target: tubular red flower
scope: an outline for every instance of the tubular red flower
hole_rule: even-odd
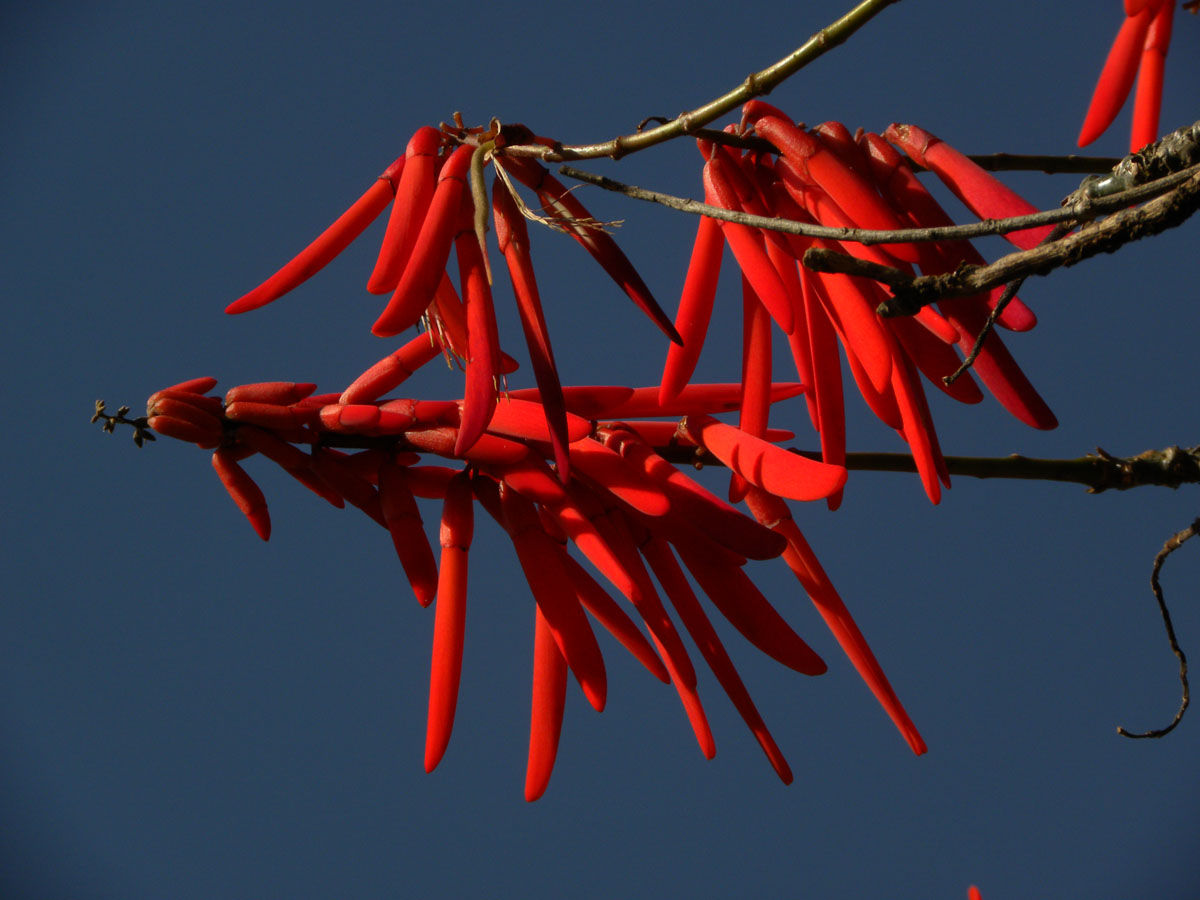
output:
[[[465,631],[468,554],[473,534],[473,508],[470,481],[466,472],[455,474],[447,486],[441,520],[440,534],[441,554],[438,575],[430,681],[429,706],[424,763],[426,772],[432,772],[443,757],[451,735],[460,681]]]
[[[891,124],[883,133],[886,138],[902,147],[915,161],[933,171],[954,194],[974,213],[982,219],[996,219],[1037,213],[1037,209],[967,157],[936,136],[914,125]],[[1032,249],[1054,229],[1048,225],[1006,233],[1004,237],[1020,249]]]
[[[747,504],[760,523],[786,537],[788,545],[784,558],[860,676],[917,755],[926,752],[926,746],[897,696],[863,635],[803,535],[793,521],[790,511],[783,501],[758,489],[752,489],[747,496]]]
[[[437,566],[423,526],[422,519],[412,491],[408,485],[406,468],[386,459],[378,468],[378,487],[381,511],[392,539],[394,547],[418,602],[423,606],[428,606],[436,595],[438,580]]]
[[[473,150],[470,145],[459,145],[442,166],[430,206],[400,280],[387,305],[372,327],[372,333],[378,336],[394,335],[416,324],[434,299],[434,295],[443,276],[458,218],[468,168]]]
[[[484,259],[472,227],[474,210],[469,193],[463,191],[459,230],[454,239],[462,292],[467,315],[468,352],[462,413],[455,453],[460,456],[474,444],[488,426],[495,410],[500,348],[490,287]]]
[[[498,245],[505,258],[538,390],[539,399],[542,403],[560,477],[565,483],[569,478],[569,463],[565,403],[533,269],[526,224],[505,184],[497,177],[492,190],[492,204]]]
[[[238,464],[233,454],[227,450],[217,449],[212,456],[212,465],[225,488],[239,509],[246,517],[260,538],[265,541],[270,538],[271,524],[266,501],[262,491],[253,480]]]
[[[723,231],[718,221],[708,217],[701,217],[674,324],[683,342],[669,346],[660,388],[660,403],[665,404],[674,399],[689,381],[697,363],[710,320],[717,287],[724,241]],[[706,196],[706,202],[711,203],[712,199]]]
[[[759,743],[773,768],[785,785],[793,782],[793,774],[782,752],[771,735],[714,628],[702,608],[669,548],[651,534],[642,544],[642,551],[671,602],[720,684]]]
[[[1140,61],[1137,90],[1135,96],[1130,147],[1131,152],[1135,152],[1158,139],[1160,114],[1165,63],[1171,37],[1175,0],[1164,0],[1159,7],[1147,33]]]
[[[1121,27],[1106,59],[1093,94],[1077,143],[1081,147],[1091,143],[1105,131],[1115,118],[1127,98],[1137,72],[1147,33],[1153,20],[1159,0],[1134,4],[1135,13],[1126,8],[1127,16]],[[1164,6],[1173,6],[1174,0],[1169,0]],[[1135,145],[1130,151],[1140,149]]]
[[[524,184],[538,194],[544,209],[554,217],[555,224],[578,242],[673,343],[681,343],[681,339],[670,320],[663,311],[636,270],[614,240],[592,216],[578,199],[534,160],[516,157],[503,157],[500,164]]]
[[[395,191],[396,198],[394,202],[375,267],[367,283],[367,291],[376,295],[394,291],[411,254],[434,192],[436,171],[442,136],[438,129],[424,125],[414,133],[407,146],[403,166]]]
[[[540,798],[547,788],[556,758],[563,717],[568,666],[541,606],[535,608],[535,632],[530,737],[525,786],[525,799],[529,803]]]
[[[846,480],[846,469],[817,462],[792,454],[703,414],[687,417],[680,429],[691,439],[711,452],[732,470],[771,493],[797,500],[812,500],[824,498],[843,487]]]
[[[401,175],[404,164],[403,157],[396,160],[353,205],[297,256],[262,284],[226,307],[226,313],[235,314],[249,311],[265,305],[285,294],[314,275],[340,253],[374,221],[392,199],[396,177]]]

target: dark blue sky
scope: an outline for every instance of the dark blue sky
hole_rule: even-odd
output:
[[[0,12],[0,109],[7,124],[0,187],[9,337],[3,361],[8,404],[3,530],[5,598],[0,608],[0,893],[7,897],[724,896],[961,898],[974,881],[988,897],[1191,897],[1200,888],[1196,714],[1164,741],[1127,742],[1113,732],[1165,724],[1179,699],[1176,673],[1147,584],[1153,553],[1198,513],[1195,489],[1088,495],[1075,486],[958,481],[935,509],[912,476],[852,473],[842,510],[796,506],[795,513],[931,747],[914,758],[857,678],[781,563],[754,565],[755,581],[831,666],[825,677],[807,680],[767,660],[726,629],[733,656],[797,776],[784,788],[711,678],[701,682],[719,753],[710,763],[699,755],[675,696],[602,638],[611,678],[608,710],[596,716],[572,685],[557,769],[542,801],[523,802],[533,607],[510,546],[483,522],[473,556],[469,629],[458,720],[446,759],[432,776],[421,768],[432,612],[415,605],[384,533],[357,511],[337,512],[264,465],[247,464],[270,498],[275,536],[259,543],[213,477],[206,453],[167,440],[141,451],[86,424],[94,398],[138,408],[153,389],[203,374],[222,381],[309,380],[334,391],[397,344],[368,334],[380,303],[364,292],[381,225],[296,294],[246,317],[224,317],[222,308],[289,258],[367,187],[421,124],[498,116],[570,142],[599,140],[703,102],[791,49],[842,11],[841,3],[769,3],[737,16],[727,4],[648,3],[409,6],[379,3],[51,3]],[[969,152],[1070,152],[1099,66],[1121,19],[1120,3],[1055,3],[1018,15],[1013,4],[938,4],[908,0],[769,97],[797,118],[881,130],[891,121],[916,121]],[[1062,421],[1057,432],[1029,431],[989,400],[970,409],[930,396],[944,449],[951,454],[1078,456],[1099,445],[1115,454],[1196,442],[1194,223],[1025,288],[1041,326],[1008,344]],[[565,381],[656,383],[666,346],[569,240],[535,232],[533,250]],[[598,218],[627,220],[616,236],[668,310],[674,312],[695,221],[583,189]],[[685,142],[592,169],[673,193],[699,197],[699,156]],[[1195,120],[1197,20],[1180,16],[1167,73],[1164,127]],[[1196,546],[1170,560],[1163,577],[1184,648],[1200,655]],[[850,448],[900,450],[897,439],[848,394]],[[738,377],[737,341],[712,339],[697,377],[718,382]],[[1076,177],[1008,176],[1039,207],[1055,206]],[[416,396],[457,396],[459,378],[436,368],[410,384]],[[737,333],[737,285],[725,280],[713,335]],[[789,401],[772,418],[813,446],[801,401]],[[521,346],[506,289],[497,294],[506,346]],[[1127,142],[1128,113],[1094,151],[1119,155]]]

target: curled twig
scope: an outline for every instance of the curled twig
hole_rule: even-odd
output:
[[[1161,738],[1174,729],[1181,720],[1190,702],[1186,657],[1177,640],[1159,580],[1160,571],[1167,557],[1177,549],[1186,541],[1200,533],[1200,518],[1196,518],[1189,527],[1170,537],[1155,557],[1152,569],[1151,586],[1160,610],[1171,649],[1179,661],[1179,676],[1181,684],[1181,702],[1179,708],[1172,721],[1165,727],[1138,733],[1133,733],[1120,726],[1117,729],[1118,734],[1130,738]]]

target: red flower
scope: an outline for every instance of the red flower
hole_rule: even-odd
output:
[[[1130,152],[1136,152],[1159,137],[1159,118],[1165,61],[1170,42],[1175,0],[1125,0],[1126,17],[1111,48],[1100,75],[1078,139],[1078,145],[1083,147],[1097,139],[1110,125],[1126,101],[1136,76],[1139,82],[1134,104]]]
[[[925,489],[935,503],[949,480],[917,372],[952,397],[970,404],[984,396],[968,373],[947,386],[943,380],[961,365],[955,349],[969,353],[999,295],[957,299],[923,309],[914,317],[883,319],[874,310],[886,296],[879,285],[865,279],[814,272],[798,264],[807,248],[836,246],[833,242],[702,218],[676,320],[685,344],[669,349],[659,395],[666,402],[682,389],[694,369],[707,328],[717,284],[723,236],[742,271],[744,308],[742,430],[758,436],[766,426],[763,385],[770,383],[770,320],[786,335],[800,380],[806,385],[810,419],[820,435],[823,460],[838,466],[846,457],[839,341],[866,404],[910,445]],[[889,230],[950,224],[949,219],[889,143],[877,135],[860,133],[856,140],[840,123],[826,123],[809,132],[798,127],[778,109],[756,99],[744,105],[742,125],[773,144],[779,154],[747,153],[701,141],[706,202],[730,210],[827,226]],[[892,125],[885,135],[945,181],[980,217],[994,218],[1034,212],[1034,208],[946,143],[915,126]],[[1053,428],[1057,421],[1009,355],[999,336],[989,335],[975,371],[1002,404],[1024,422],[1038,428]],[[854,256],[910,271],[914,262],[927,274],[938,274],[981,259],[968,242],[865,245],[844,240],[840,249]],[[1029,330],[1037,319],[1015,298],[999,317],[999,324],[1014,330]],[[1049,229],[1031,229],[1008,236],[1019,247],[1033,246]],[[839,502],[840,490],[828,495],[831,508]]]
[[[568,478],[547,465],[556,455],[546,412],[531,389],[500,400],[484,431],[467,446],[460,440],[468,409],[464,401],[373,400],[342,404],[336,394],[315,395],[315,385],[272,382],[234,387],[222,399],[204,395],[216,382],[200,378],[156,393],[149,401],[150,423],[162,433],[215,449],[213,463],[228,491],[264,541],[271,528],[265,497],[239,463],[260,452],[335,505],[355,505],[386,529],[419,603],[436,601],[425,768],[437,767],[450,738],[460,677],[467,604],[467,562],[473,529],[472,501],[477,501],[508,531],[536,603],[533,693],[526,798],[537,799],[548,784],[559,742],[568,671],[597,711],[606,703],[606,669],[587,614],[611,632],[654,677],[676,687],[705,756],[715,753],[691,660],[649,574],[653,576],[782,780],[791,782],[791,771],[688,582],[688,571],[719,611],[758,649],[802,674],[821,675],[826,665],[774,609],[741,568],[749,559],[784,557],[864,679],[918,754],[926,748],[779,496],[818,500],[841,488],[847,473],[840,467],[797,458],[768,442],[791,434],[765,430],[761,439],[708,416],[739,407],[739,385],[693,385],[663,405],[658,388],[576,387],[562,390],[562,422],[571,468]],[[715,497],[655,452],[645,437],[666,446],[702,448],[732,466],[745,480],[755,520]],[[436,560],[422,523],[417,498],[442,500],[440,558]],[[568,551],[573,545],[630,604],[620,606]],[[369,379],[376,386],[410,371],[416,356],[410,351],[385,374]],[[797,394],[797,385],[767,385],[765,403]],[[637,422],[636,417],[687,416],[677,436],[675,422]],[[428,454],[454,460],[461,470],[427,463]],[[337,445],[363,448],[346,454]],[[630,421],[595,422],[617,416]]]

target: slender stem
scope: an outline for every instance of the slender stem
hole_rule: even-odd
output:
[[[1102,450],[1077,459],[1036,459],[1015,454],[1000,458],[947,456],[945,460],[950,474],[984,479],[991,478],[1077,483],[1086,486],[1091,493],[1153,485],[1176,488],[1183,483],[1200,483],[1200,447],[1186,448],[1172,447],[1161,450],[1150,450],[1129,458],[1114,457]],[[911,455],[900,453],[847,453],[845,468],[858,471],[917,472],[917,467]],[[671,462],[721,466],[715,458],[693,446],[674,445],[654,449]],[[800,455],[820,460],[820,453],[791,449]]]
[[[1200,533],[1200,517],[1193,521],[1189,527],[1177,533],[1167,540],[1162,548],[1156,555],[1152,567],[1151,586],[1157,602],[1171,650],[1179,661],[1179,677],[1181,684],[1181,701],[1173,720],[1164,727],[1136,733],[1119,726],[1116,731],[1122,736],[1135,739],[1164,737],[1178,725],[1190,703],[1190,693],[1186,655],[1179,645],[1159,580],[1161,569],[1168,556],[1176,550],[1186,541]]]
[[[1002,153],[987,154],[972,154],[967,157],[984,169],[990,171],[1035,171],[1047,174],[1107,174],[1123,160],[1118,157],[1096,157],[1073,155],[1029,155]],[[689,132],[690,136],[717,144],[755,152],[776,154],[779,150],[767,141],[753,135],[739,135],[713,129],[702,128]],[[917,172],[928,170],[906,155],[904,162]]]
[[[595,144],[558,146],[553,148],[538,144],[518,145],[505,148],[505,154],[535,157],[550,162],[608,157],[616,158],[690,133],[729,112],[748,100],[767,93],[786,79],[828,51],[842,43],[886,8],[900,0],[864,0],[838,20],[820,30],[792,53],[764,69],[747,77],[740,85],[721,96],[656,127]]]
[[[1093,454],[1073,459],[1036,459],[1015,454],[999,458],[955,456],[945,456],[949,473],[963,477],[1065,482],[1083,485],[1092,493],[1154,485],[1176,488],[1185,483],[1200,483],[1200,447],[1185,448],[1171,447],[1161,450],[1149,450],[1129,458],[1115,457],[1099,449]],[[846,454],[846,469],[859,471],[916,472],[917,468],[912,456],[904,453],[878,453],[863,452]],[[374,437],[325,433],[320,438],[320,446],[344,449],[409,449],[422,451],[421,447],[410,445],[401,436]],[[674,443],[653,448],[664,459],[679,465],[722,466],[719,460],[694,445]],[[821,459],[819,452],[790,448],[791,452],[813,459]]]
[[[814,225],[780,218],[757,216],[627,184],[568,166],[563,166],[558,170],[562,175],[636,199],[657,203],[676,210],[758,228],[812,237],[871,245],[885,243],[955,240],[1002,234],[1044,225],[1087,220],[1109,210],[1119,209],[1165,192],[1185,181],[1196,171],[1195,167],[1113,195],[1074,203],[1065,207],[1030,214],[961,225],[893,230],[875,230]],[[859,266],[857,260],[831,251],[814,254],[817,264],[810,264],[806,254],[806,265],[819,271],[833,271],[866,276],[891,285],[906,285],[913,281],[912,275],[880,265]],[[999,284],[1011,279],[1000,279]]]
[[[1111,253],[1126,244],[1180,225],[1200,209],[1200,168],[1199,164],[1179,174],[1186,179],[1172,190],[1136,209],[1125,208],[1103,220],[1086,225],[1073,235],[1023,251],[1007,255],[986,266],[964,265],[948,274],[913,277],[903,271],[884,266],[870,267],[848,255],[814,248],[807,251],[803,259],[805,265],[817,271],[862,275],[886,283],[895,295],[879,306],[880,315],[910,315],[923,306],[951,297],[974,295],[1031,275],[1045,275],[1059,267],[1070,266],[1101,253]],[[1117,201],[1133,192],[1129,191],[1104,199]]]

